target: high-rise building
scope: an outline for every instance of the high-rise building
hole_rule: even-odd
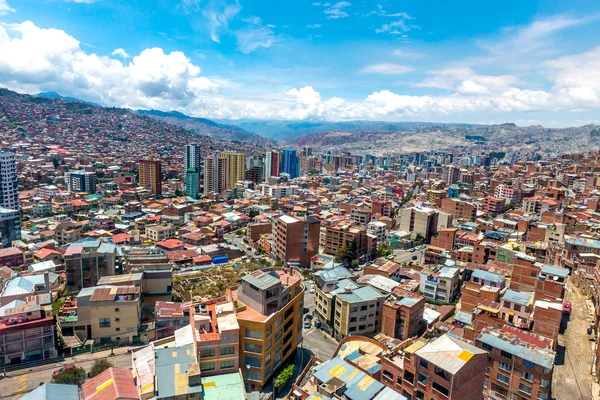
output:
[[[291,148],[284,149],[283,155],[282,168],[282,172],[289,174],[290,178],[295,178],[299,176],[298,171],[298,160],[297,155],[295,150]]]
[[[145,188],[150,190],[156,197],[162,196],[162,177],[161,162],[157,160],[147,159],[149,160],[140,160],[138,164],[138,180],[140,185]]]
[[[437,228],[438,212],[434,209],[423,207],[420,208],[414,207],[402,209],[400,219],[400,230],[410,233],[413,238],[420,234],[426,242],[434,235]]]
[[[265,154],[265,158],[264,181],[268,181],[270,177],[276,176],[275,177],[279,176],[280,170],[280,152],[273,150],[269,151]]]
[[[284,215],[275,219],[273,226],[273,243],[271,253],[277,258],[287,263],[288,262],[298,263],[303,266],[309,266],[311,263],[311,258],[317,254],[319,249],[320,220],[313,217],[309,217],[305,219],[299,219],[289,215]]]
[[[261,182],[263,177],[263,167],[261,166],[257,166],[255,165],[246,170],[245,177],[246,180],[259,184]]]
[[[223,193],[227,188],[227,181],[229,165],[229,159],[215,153],[213,156],[205,158],[204,181],[204,194],[219,193]]]
[[[198,199],[200,190],[200,175],[196,168],[189,168],[186,172],[185,180],[186,188],[186,197],[194,199]]]
[[[0,208],[0,235],[1,247],[5,248],[12,246],[12,241],[21,239],[20,211],[16,210],[3,208]]]
[[[303,149],[303,153],[301,154],[305,157],[309,157],[313,155],[313,149],[310,147],[306,146]]]
[[[97,178],[96,174],[93,172],[89,172],[81,170],[77,171],[69,172],[65,174],[65,182],[68,192],[81,192],[94,193],[96,192]]]
[[[222,152],[220,155],[228,160],[228,166],[226,188],[231,189],[236,185],[238,181],[242,181],[245,180],[246,162],[246,155],[242,153],[238,153]]]
[[[18,186],[16,170],[15,154],[11,152],[0,152],[0,207],[19,210],[20,206],[18,196]]]
[[[202,165],[200,146],[197,144],[190,144],[185,146],[185,169],[186,171],[193,167],[197,172],[200,173]]]

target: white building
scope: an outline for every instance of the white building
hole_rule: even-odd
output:
[[[372,234],[377,237],[377,242],[378,246],[379,246],[386,241],[386,229],[387,227],[385,223],[378,221],[372,221],[367,225],[368,233]]]
[[[65,174],[65,182],[68,192],[81,192],[94,193],[96,192],[97,178],[96,174],[93,172],[89,172],[81,170],[79,171],[69,172]]]
[[[0,152],[0,206],[8,209],[19,210],[20,206],[18,196],[18,184],[17,180],[15,154],[10,152]]]
[[[295,192],[298,188],[298,186],[292,185],[288,186],[272,185],[266,184],[262,184],[261,187],[263,196],[267,196],[271,198],[281,198],[291,196],[295,194]]]

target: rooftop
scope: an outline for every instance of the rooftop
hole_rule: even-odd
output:
[[[475,354],[487,354],[485,351],[451,336],[447,334],[445,334],[416,351],[417,355],[440,368],[454,375],[460,371],[471,359]]]

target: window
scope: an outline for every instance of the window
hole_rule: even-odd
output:
[[[265,365],[267,365],[271,360],[271,354],[267,354],[265,358]]]
[[[541,387],[546,388],[550,387],[550,380],[542,379],[541,380]]]
[[[498,373],[497,376],[498,381],[502,382],[506,384],[508,384],[509,380],[509,377],[500,373]]]
[[[245,351],[247,352],[258,353],[262,353],[262,345],[251,343],[246,342],[245,345]]]
[[[233,368],[234,366],[234,360],[227,360],[229,361],[224,361],[220,363],[220,369],[226,369]]]
[[[268,338],[272,333],[272,326],[269,326],[266,331],[266,337]]]
[[[416,391],[415,394],[416,399],[419,400],[424,400],[425,396],[424,398],[424,393],[419,391]]]
[[[119,308],[115,308],[115,312],[119,312],[120,311]]]
[[[508,359],[512,359],[512,354],[511,354],[507,352],[502,350],[501,352],[501,356],[502,356]]]
[[[419,364],[422,368],[427,369],[428,369],[428,362],[426,360],[422,359],[421,358]]]
[[[383,373],[383,375],[386,379],[393,380],[393,374],[388,371],[384,370]]]
[[[524,379],[528,381],[533,382],[534,377],[533,376],[531,373],[524,371],[522,371],[521,376]]]
[[[118,327],[117,326],[116,331],[120,331],[120,327]]]
[[[531,395],[532,391],[532,389],[531,387],[526,385],[522,383],[519,386],[519,390],[530,395]]]
[[[222,347],[220,350],[220,355],[230,355],[234,354],[234,347],[232,346],[228,347]]]
[[[492,350],[493,349],[491,345],[484,343],[482,343],[482,348],[487,351],[491,352]]]
[[[213,363],[201,363],[200,367],[201,371],[211,371],[215,370],[215,364]]]
[[[246,338],[257,339],[262,339],[262,332],[258,330],[249,329],[245,329],[245,336]]]
[[[500,362],[499,364],[499,368],[505,371],[510,372],[512,367],[511,366],[510,364],[504,362]]]
[[[537,399],[538,398],[540,400],[548,400],[550,399],[549,394],[544,392],[538,391]]]
[[[200,357],[203,358],[215,357],[215,352],[214,348],[210,348],[206,349],[201,349],[200,352]]]
[[[418,382],[423,385],[426,385],[426,381],[427,379],[426,375],[419,373],[418,376]]]
[[[513,310],[519,312],[521,311],[521,306],[516,304],[513,306]]]
[[[110,318],[100,318],[99,321],[99,326],[102,327],[109,327],[111,326],[111,322]]]
[[[120,318],[115,318],[115,321],[118,322],[120,321]]]
[[[449,393],[449,390],[445,387],[435,382],[432,383],[432,388],[441,394],[445,397],[448,397]]]

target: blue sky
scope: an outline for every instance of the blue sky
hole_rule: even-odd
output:
[[[548,126],[580,125],[600,120],[597,115],[600,108],[600,4],[590,0],[554,1],[474,1],[468,0],[402,1],[351,1],[145,0],[0,0],[0,85],[22,92],[33,93],[50,90],[117,107],[174,109],[193,115],[211,118],[420,121],[541,124]]]

